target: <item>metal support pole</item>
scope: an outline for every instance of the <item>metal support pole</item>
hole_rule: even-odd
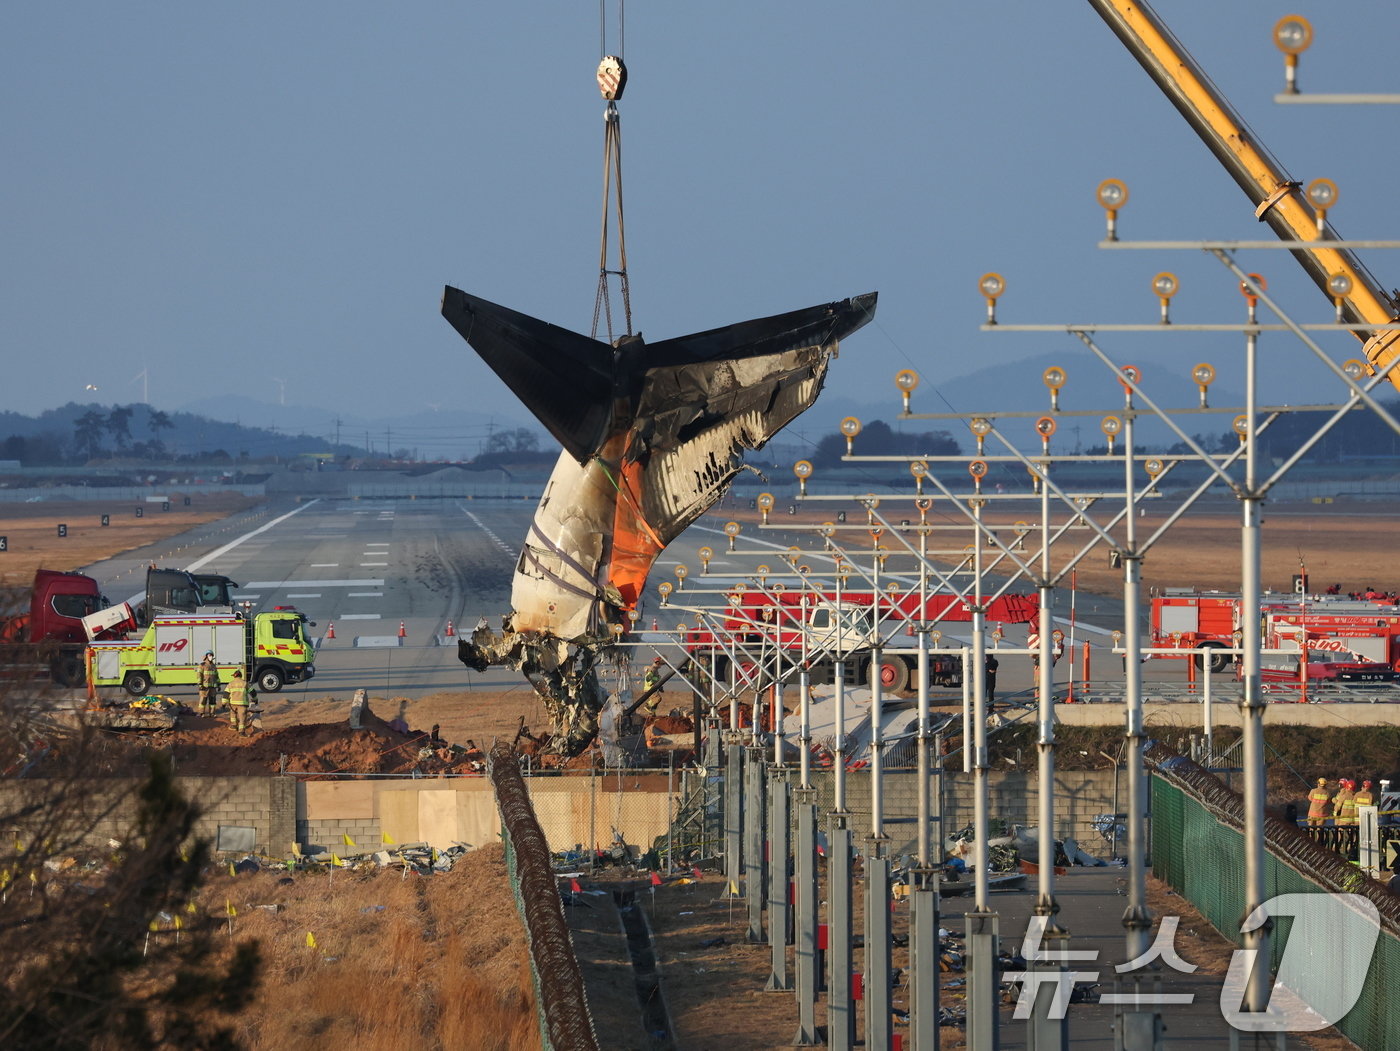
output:
[[[1039,616],[1040,654],[1038,665],[1038,893],[1034,913],[1045,918],[1044,946],[1065,945],[1068,937],[1056,922],[1059,906],[1055,897],[1054,868],[1055,859],[1054,808],[1055,748],[1053,603],[1055,594],[1051,585],[1049,485],[1042,483],[1042,501],[1041,582],[1039,588]],[[1039,994],[1034,1001],[1027,1025],[1027,1046],[1033,1051],[1061,1051],[1068,1046],[1068,1028],[1065,1010],[1054,1011],[1054,997]],[[1037,968],[1054,972],[1062,969],[1058,963],[1046,960]],[[1073,665],[1073,645],[1071,641],[1070,661]]]
[[[1151,916],[1146,903],[1146,841],[1148,800],[1144,760],[1144,744],[1141,653],[1142,643],[1140,600],[1141,556],[1137,549],[1134,464],[1134,415],[1125,412],[1124,443],[1125,498],[1129,511],[1125,519],[1123,564],[1126,736],[1125,761],[1128,775],[1127,844],[1128,904],[1123,919],[1126,959],[1135,960],[1145,955],[1150,945]],[[1140,1051],[1134,1043],[1128,1042],[1132,1034],[1160,1030],[1158,1013],[1128,1008],[1117,1011],[1115,1031],[1120,1045],[1129,1051]],[[1131,995],[1138,997],[1134,1006],[1144,1003],[1143,971],[1133,972]]]
[[[781,767],[774,766],[769,777],[770,807],[769,836],[768,926],[767,936],[770,947],[770,974],[766,987],[766,991],[791,991],[787,968],[787,949],[791,916],[789,865],[789,786],[786,773]]]
[[[829,972],[827,1002],[828,1027],[827,1034],[829,1045],[837,1051],[851,1051],[855,1044],[856,1026],[852,985],[854,970],[853,957],[852,902],[852,838],[845,813],[832,812],[828,836],[829,850],[828,887],[828,952]]]
[[[967,1007],[966,1014],[967,1038],[966,1045],[969,1051],[996,1051],[999,1047],[999,989],[997,963],[999,936],[999,918],[995,913],[979,909],[965,914],[965,946],[967,953]]]
[[[865,860],[866,891],[865,910],[865,970],[864,975],[865,1047],[875,1049],[887,1049],[893,1046],[891,1003],[891,922],[889,905],[891,876],[889,858],[874,855],[873,851]]]
[[[1266,703],[1261,690],[1260,653],[1263,639],[1259,611],[1261,592],[1261,533],[1263,496],[1258,487],[1257,412],[1257,334],[1248,333],[1246,349],[1246,429],[1245,478],[1242,495],[1241,606],[1244,691],[1240,709],[1243,729],[1244,826],[1243,847],[1245,901],[1241,921],[1266,899],[1264,829],[1265,778],[1263,723]],[[1267,1009],[1272,983],[1269,964],[1273,919],[1268,919],[1243,937],[1243,947],[1254,952],[1255,963],[1246,982],[1243,1012],[1262,1013]],[[1272,1046],[1274,1039],[1256,1034],[1250,1046]],[[1232,1047],[1245,1042],[1232,1028]]]
[[[745,844],[744,855],[745,887],[748,909],[748,923],[747,940],[761,944],[764,940],[763,922],[765,858],[764,816],[765,808],[765,775],[763,751],[761,747],[751,745],[745,749],[746,775],[746,795],[744,806],[748,819],[745,823]]]
[[[743,777],[744,771],[741,738],[737,731],[732,730],[725,735],[727,740],[724,786],[725,864],[727,881],[737,888],[741,884],[743,877]]]
[[[996,961],[998,946],[998,918],[989,905],[989,792],[987,738],[987,712],[985,682],[986,649],[982,565],[981,500],[974,500],[973,505],[977,529],[974,551],[974,598],[972,604],[972,643],[971,658],[974,797],[975,909],[967,915],[968,984],[967,1019],[968,1047],[973,1051],[995,1051],[998,1045],[999,982]]]
[[[795,986],[798,1009],[798,1030],[793,1042],[795,1046],[816,1046],[824,1043],[816,1022],[816,1004],[820,981],[817,960],[818,891],[815,856],[816,808],[816,791],[804,785],[794,792],[796,815],[795,882],[796,934],[794,956]]]
[[[921,871],[917,886],[911,893],[911,959],[913,974],[911,1006],[911,1041],[915,1051],[939,1051],[941,1045],[939,1020],[940,1012],[940,952],[939,929],[941,921],[940,904],[940,870],[936,865]]]

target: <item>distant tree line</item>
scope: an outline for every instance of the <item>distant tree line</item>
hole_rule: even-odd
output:
[[[865,424],[854,442],[854,451],[859,455],[887,455],[920,456],[959,455],[959,445],[948,431],[909,433],[895,431],[887,422],[875,420]],[[847,439],[838,433],[828,435],[819,441],[811,458],[815,466],[837,466],[847,451]]]

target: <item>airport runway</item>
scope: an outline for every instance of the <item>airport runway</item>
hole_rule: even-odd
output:
[[[290,604],[316,622],[311,634],[318,644],[317,675],[308,683],[288,685],[281,697],[347,696],[358,688],[410,698],[440,691],[511,687],[522,681],[512,670],[475,673],[457,662],[455,639],[446,636],[449,620],[457,633],[470,630],[482,616],[494,625],[509,608],[510,585],[518,551],[534,510],[534,502],[511,500],[359,500],[339,497],[315,500],[274,502],[88,567],[113,600],[140,600],[147,563],[225,574],[241,584],[235,595],[255,611]],[[790,544],[816,548],[818,536],[748,527],[731,555],[720,516],[706,516],[668,548],[657,563],[642,611],[641,628],[672,632],[686,616],[678,605],[723,605],[725,591],[765,559],[776,570]],[[1079,595],[1076,637],[1105,645],[1122,603]],[[1031,686],[1029,658],[1003,657],[1002,689],[1014,691]],[[672,595],[672,608],[662,607],[655,588],[663,579],[675,583],[675,567],[682,562],[690,569],[685,589]],[[944,628],[945,646],[968,642],[965,624]],[[816,553],[802,556],[816,575],[831,570],[829,557]],[[697,550],[709,545],[716,553],[708,576],[701,576]],[[1068,601],[1062,592],[1056,623],[1069,634]],[[1008,628],[1002,646],[1025,646],[1024,633]],[[906,573],[913,560],[901,555],[890,560],[891,571]],[[646,653],[663,640],[646,630],[641,638]]]
[[[241,584],[234,597],[252,604],[253,611],[293,605],[316,623],[310,634],[318,644],[317,674],[309,683],[288,685],[279,697],[345,695],[360,687],[410,697],[439,691],[517,685],[521,678],[512,671],[471,672],[456,660],[456,639],[447,637],[448,624],[469,632],[481,616],[494,621],[509,608],[509,591],[519,538],[524,536],[534,504],[524,501],[356,500],[337,498],[278,505],[208,526],[86,568],[113,600],[136,601],[141,595],[147,563],[224,574]]]

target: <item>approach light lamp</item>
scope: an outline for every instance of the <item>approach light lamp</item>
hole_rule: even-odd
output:
[[[742,582],[735,583],[733,590],[737,593],[740,594],[747,592],[748,588],[746,583]]]
[[[1061,389],[1067,381],[1067,371],[1060,366],[1053,366],[1043,370],[1042,381],[1051,392],[1051,411],[1059,411],[1059,394]]]
[[[1025,537],[1030,532],[1031,528],[1030,524],[1023,520],[1018,520],[1013,527],[1017,537],[1016,545],[1018,550],[1025,550]]]
[[[1115,415],[1108,415],[1103,418],[1100,424],[1101,430],[1106,437],[1109,455],[1112,455],[1116,438],[1122,432],[1123,421]]]
[[[851,565],[846,562],[842,562],[837,567],[836,573],[839,579],[844,582],[848,579],[852,571]]]
[[[984,444],[986,436],[990,433],[992,426],[990,420],[982,417],[975,417],[969,421],[969,428],[976,438],[978,455],[982,455],[984,451]]]
[[[987,306],[987,325],[996,325],[996,301],[1005,291],[1005,281],[999,273],[990,272],[983,275],[979,280],[978,287],[985,299]]]
[[[931,644],[935,648],[940,645],[943,635],[941,630],[935,629],[929,632],[929,639]]]
[[[797,566],[797,571],[801,576],[805,577],[809,575],[811,571],[811,567],[804,563]]]
[[[926,522],[928,512],[932,506],[932,499],[928,497],[920,497],[915,500],[915,508],[919,511],[921,524]]]
[[[813,466],[811,462],[804,459],[796,462],[793,466],[793,473],[799,482],[799,495],[803,497],[807,496],[806,484],[813,471]]]
[[[788,562],[789,566],[795,567],[802,554],[801,549],[795,545],[790,545],[782,557]]]
[[[639,610],[634,608],[627,611],[627,619],[634,624],[640,620],[641,615]]]
[[[900,390],[903,401],[903,412],[907,415],[910,411],[910,397],[912,393],[919,385],[919,376],[914,370],[906,369],[895,373],[895,385]]]
[[[975,491],[980,494],[982,481],[985,477],[988,471],[988,466],[986,462],[982,460],[973,460],[968,465],[968,472],[972,479],[974,484]]]
[[[929,468],[927,462],[920,460],[915,460],[909,466],[910,474],[914,477],[916,484],[916,490],[921,496],[923,491],[922,488],[924,478],[928,475]]]
[[[611,632],[615,638],[620,638],[624,632],[624,628],[622,624],[618,623],[613,623],[610,627]]]
[[[766,564],[759,564],[755,569],[755,575],[758,577],[760,584],[764,584],[768,576],[771,572],[771,567]]]
[[[714,556],[714,552],[712,548],[708,546],[703,546],[698,550],[697,555],[702,564],[702,575],[707,575],[709,565]]]
[[[1057,424],[1055,420],[1048,416],[1043,416],[1036,420],[1035,427],[1036,432],[1040,435],[1042,442],[1042,451],[1048,453],[1049,441],[1057,429]]]
[[[1239,438],[1242,445],[1247,439],[1250,429],[1249,419],[1247,414],[1240,414],[1235,416],[1232,422],[1232,428]]]
[[[1366,364],[1359,359],[1352,358],[1344,361],[1341,367],[1344,374],[1349,378],[1355,382],[1359,382],[1363,376],[1368,375],[1368,370]]]
[[[662,606],[668,605],[669,596],[671,595],[673,588],[669,581],[664,581],[658,584],[658,592],[660,596]]]
[[[1242,281],[1239,286],[1239,291],[1246,299],[1248,306],[1248,323],[1253,324],[1257,319],[1257,307],[1260,293],[1267,291],[1268,284],[1263,275],[1256,273],[1250,273],[1246,275],[1257,289],[1247,282]]]
[[[688,575],[688,567],[684,564],[679,564],[675,567],[674,574],[678,580],[677,590],[683,590],[684,582]]]
[[[886,585],[886,593],[893,597],[898,595],[900,588],[899,582],[892,581]]]
[[[867,525],[873,525],[875,521],[875,510],[879,507],[880,501],[874,494],[868,494],[860,499],[860,503],[867,511]]]
[[[1316,215],[1317,230],[1320,236],[1325,234],[1326,217],[1329,210],[1335,206],[1338,196],[1338,188],[1332,180],[1325,178],[1318,178],[1309,183],[1305,191],[1307,198],[1314,208]]]
[[[1141,383],[1141,371],[1136,365],[1125,365],[1120,370],[1120,383],[1123,387],[1127,401],[1131,403],[1133,388]]]
[[[1170,324],[1169,313],[1169,303],[1171,299],[1179,290],[1179,283],[1177,278],[1172,272],[1161,272],[1154,276],[1152,284],[1153,293],[1158,297],[1160,305],[1160,324]]]
[[[1336,322],[1341,323],[1344,319],[1344,307],[1346,298],[1350,295],[1353,289],[1353,282],[1349,275],[1342,272],[1333,273],[1327,280],[1327,291],[1333,298],[1336,314]]]
[[[846,456],[853,455],[853,440],[861,433],[862,427],[860,420],[852,415],[842,419],[839,426],[840,432],[846,439]]]
[[[1111,633],[1112,643],[1115,648],[1120,647],[1123,635],[1123,631],[1114,629]]]
[[[1149,476],[1154,481],[1162,473],[1165,467],[1164,463],[1160,458],[1153,457],[1144,461],[1144,469]]]
[[[1298,15],[1286,15],[1275,24],[1272,33],[1273,42],[1285,56],[1285,94],[1297,94],[1297,68],[1299,55],[1311,45],[1313,36],[1312,26],[1306,18]]]
[[[835,524],[828,520],[818,527],[817,533],[825,538],[830,539],[834,534],[836,530]]]
[[[1041,490],[1042,477],[1045,470],[1045,464],[1041,462],[1033,462],[1027,464],[1026,470],[1032,481],[1032,490],[1034,494],[1039,494]]]
[[[1000,643],[1005,637],[1005,633],[999,624],[992,632],[992,636],[996,643]]]
[[[689,630],[688,622],[682,621],[677,623],[676,630],[679,636],[684,637]]]
[[[734,552],[737,539],[741,532],[741,526],[736,521],[729,521],[724,525],[723,530],[728,539],[729,550]]]
[[[773,494],[765,492],[760,494],[756,499],[756,506],[760,510],[762,517],[762,524],[767,525],[769,521],[769,515],[774,505],[775,501]]]
[[[1117,241],[1116,223],[1118,211],[1126,204],[1129,194],[1126,184],[1117,179],[1105,179],[1098,186],[1096,192],[1097,201],[1106,211],[1106,241]]]
[[[1208,388],[1217,375],[1212,365],[1206,363],[1199,363],[1192,369],[1192,378],[1198,387],[1201,408],[1208,408],[1207,402]]]
[[[783,582],[779,581],[772,584],[771,591],[775,594],[781,594],[785,592],[786,586]]]

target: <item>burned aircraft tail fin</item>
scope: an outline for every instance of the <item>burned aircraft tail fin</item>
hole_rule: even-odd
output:
[[[612,409],[614,358],[613,349],[607,344],[482,299],[449,286],[444,291],[441,313],[573,457],[581,462],[593,454],[608,428]]]
[[[837,342],[863,326],[874,317],[878,294],[873,292],[844,300],[743,322],[648,344],[646,350],[646,363],[652,367],[681,366],[723,358],[738,360],[775,354],[801,347],[826,346]]]

